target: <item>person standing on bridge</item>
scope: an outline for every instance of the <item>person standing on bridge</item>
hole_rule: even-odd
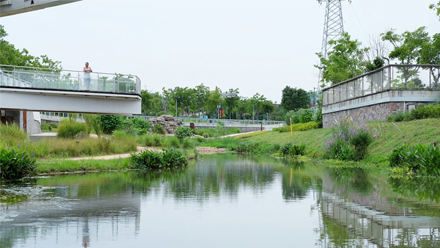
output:
[[[84,73],[84,80],[86,87],[86,91],[88,91],[90,86],[91,77],[90,72],[93,72],[91,67],[89,67],[89,63],[87,62],[86,61],[85,66],[83,69]]]

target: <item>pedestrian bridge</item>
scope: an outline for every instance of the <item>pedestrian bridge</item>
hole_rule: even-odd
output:
[[[84,71],[60,70],[56,70],[28,67],[0,65],[0,109],[5,110],[19,110],[45,112],[67,112],[80,113],[124,115],[141,114],[141,82],[139,78],[133,75],[117,74],[94,72],[84,76]]]

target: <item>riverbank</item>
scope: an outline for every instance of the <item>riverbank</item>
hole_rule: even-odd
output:
[[[440,119],[426,119],[407,122],[392,123],[390,122],[371,122],[367,124],[376,138],[369,148],[369,155],[363,160],[355,164],[360,164],[384,166],[388,166],[388,158],[394,149],[404,143],[413,145],[420,144],[436,143],[440,144]],[[83,157],[59,159],[39,159],[37,163],[38,170],[38,174],[54,174],[78,172],[107,171],[115,170],[122,171],[131,169],[129,162],[130,153],[101,156]],[[325,142],[331,138],[332,129],[316,129],[302,132],[294,132],[291,137],[291,133],[265,132],[255,136],[250,136],[243,139],[252,143],[265,143],[281,145],[291,142],[295,144],[306,144],[306,156],[310,158],[319,160],[323,158],[326,149]],[[193,158],[199,155],[218,153],[225,153],[229,150],[225,148],[205,147],[198,147],[193,150],[185,150],[184,152],[189,158]],[[138,147],[138,152],[147,149],[161,151],[160,147]],[[341,162],[348,165],[351,163]]]
[[[388,157],[395,148],[403,144],[415,145],[420,143],[423,144],[430,144],[435,143],[440,144],[440,119],[425,119],[406,122],[391,123],[393,122],[374,122],[366,123],[371,130],[375,138],[374,142],[369,146],[369,155],[361,162],[370,164],[385,165],[388,163]],[[270,132],[255,136],[245,139],[254,143],[263,142],[280,145],[291,142],[295,144],[306,144],[306,156],[313,158],[323,158],[326,148],[326,141],[331,140],[332,129],[317,129],[301,132],[293,132],[292,137],[290,132],[286,133]]]
[[[37,175],[52,175],[63,174],[80,173],[91,172],[114,171],[125,171],[133,169],[130,161],[131,153],[125,153],[123,154],[118,154],[102,156],[80,157],[57,159],[39,159],[37,162]],[[193,150],[181,150],[189,159],[194,159],[197,155],[220,154],[226,153],[227,149],[223,148],[203,147],[198,147]],[[156,147],[144,147],[138,146],[136,151],[141,152],[147,150],[161,152],[163,149]]]

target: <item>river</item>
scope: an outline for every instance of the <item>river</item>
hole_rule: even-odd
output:
[[[27,199],[20,202],[0,202],[0,248],[25,247],[191,247],[404,247],[440,247],[440,204],[440,181],[436,178],[393,179],[373,168],[346,168],[330,167],[319,164],[293,164],[286,161],[267,158],[249,158],[232,155],[212,155],[191,163],[187,170],[149,174],[138,172],[112,172],[37,178],[11,183],[2,183],[0,193],[27,195]]]

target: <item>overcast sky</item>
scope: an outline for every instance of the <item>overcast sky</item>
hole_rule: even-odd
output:
[[[258,92],[273,101],[281,102],[281,91],[286,85],[311,90],[318,85],[318,71],[313,65],[319,62],[315,53],[321,50],[325,9],[316,0],[291,0],[287,1],[267,0],[201,0],[197,1],[181,0],[170,1],[134,0],[84,0],[76,3],[0,18],[0,22],[9,34],[6,39],[20,49],[25,48],[33,55],[46,55],[55,60],[61,61],[64,69],[81,70],[87,60],[95,72],[114,72],[138,75],[142,81],[142,89],[161,92],[162,88],[193,87],[202,83],[212,89],[217,86],[224,90],[239,87],[240,95],[249,97]],[[393,27],[397,32],[412,31],[421,26],[426,26],[431,35],[440,32],[440,23],[437,16],[427,7],[438,0],[354,0],[351,4],[347,1],[342,1],[345,31],[368,47],[370,39]]]

